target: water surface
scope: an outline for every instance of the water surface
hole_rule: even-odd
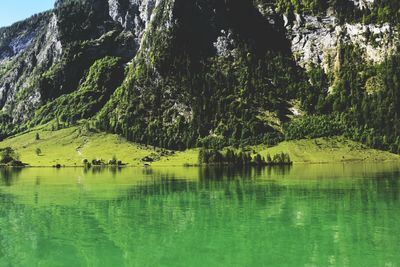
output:
[[[400,165],[390,164],[337,164],[333,165],[300,165],[287,169],[252,169],[248,170],[177,168],[152,169],[128,168],[120,170],[90,171],[86,172],[82,169],[44,169],[0,170],[0,266],[400,266],[400,206],[399,193]]]

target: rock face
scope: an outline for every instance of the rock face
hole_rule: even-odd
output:
[[[2,29],[4,39],[1,40],[2,46],[0,50],[0,107],[4,113],[11,113],[15,115],[14,119],[17,121],[28,119],[30,115],[40,102],[40,95],[37,88],[32,88],[32,81],[37,73],[57,63],[60,59],[62,52],[62,48],[61,44],[57,39],[57,19],[52,13],[44,13],[28,20],[17,24],[9,28]]]
[[[369,9],[374,4],[375,0],[352,0],[355,6],[361,10],[365,9]]]
[[[331,67],[333,62],[329,62],[329,59],[335,59],[337,55],[337,50],[340,45],[350,44],[359,47],[365,54],[365,60],[369,62],[376,63],[382,62],[386,57],[396,52],[399,41],[399,33],[396,28],[387,23],[382,25],[363,25],[359,23],[353,24],[346,23],[344,24],[339,24],[337,19],[333,16],[320,18],[309,16],[304,17],[297,15],[296,20],[289,22],[285,16],[287,33],[292,45],[292,50],[295,57],[300,65],[304,68],[321,65],[326,70]]]
[[[134,33],[137,44],[140,44],[144,31],[151,19],[151,16],[155,7],[157,6],[158,2],[155,0],[108,0],[109,10],[110,17],[115,21],[119,22],[126,31],[130,31]]]

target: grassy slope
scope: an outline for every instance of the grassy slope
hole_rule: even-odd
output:
[[[255,150],[260,152],[261,155],[266,156],[269,152],[271,155],[283,152],[287,152],[295,163],[319,163],[340,162],[363,161],[400,161],[400,156],[398,155],[383,151],[368,148],[362,144],[345,139],[341,137],[335,137],[333,138],[320,138],[309,140],[302,140],[283,142],[274,147],[268,148],[264,146],[259,146],[255,147]]]
[[[119,159],[131,166],[142,166],[141,159],[155,152],[153,149],[143,147],[139,145],[129,142],[122,138],[116,135],[102,133],[84,132],[81,128],[73,127],[57,131],[52,131],[41,129],[7,139],[0,143],[0,149],[9,146],[17,150],[21,157],[22,161],[33,166],[51,166],[56,164],[60,164],[68,166],[82,165],[82,159],[103,159],[107,161],[115,155]],[[314,163],[352,161],[387,161],[400,160],[400,156],[385,152],[366,148],[363,145],[337,137],[337,138],[306,140],[284,142],[274,147],[268,148],[261,145],[253,148],[264,156],[270,153],[271,155],[282,152],[288,152],[295,163],[305,162]],[[153,164],[155,166],[181,166],[185,164],[196,165],[197,161],[198,149],[194,149],[183,152],[177,152],[174,156],[161,157],[161,160]],[[36,148],[40,148],[42,152],[41,156],[36,155]],[[40,136],[40,140],[35,140],[36,131]]]
[[[15,148],[20,155],[22,161],[33,166],[51,166],[59,163],[68,166],[81,165],[84,158],[91,160],[94,159],[103,159],[107,161],[115,155],[117,158],[130,165],[137,163],[144,157],[152,153],[151,149],[142,148],[132,143],[130,143],[116,135],[101,133],[95,133],[89,132],[85,134],[80,133],[79,128],[73,127],[57,131],[38,130],[40,136],[40,140],[35,140],[36,131],[24,134],[5,140],[0,143],[0,147],[5,147],[9,146]],[[42,153],[40,156],[36,155],[36,148],[41,148]]]

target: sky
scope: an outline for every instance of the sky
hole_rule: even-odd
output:
[[[0,27],[7,26],[11,25],[13,23],[27,18],[34,14],[51,9],[54,5],[55,0],[0,0]]]

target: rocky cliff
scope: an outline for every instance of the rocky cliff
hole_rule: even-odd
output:
[[[108,2],[96,1],[58,1],[54,10],[36,15],[24,21],[0,30],[0,107],[4,116],[9,115],[13,123],[20,123],[31,119],[37,109],[48,101],[66,93],[76,90],[86,71],[94,61],[108,55],[121,56],[127,62],[131,60],[137,52],[146,25],[150,20],[152,11],[156,5],[155,1],[150,0],[138,1],[125,1],[109,0]],[[50,75],[68,77],[59,77],[50,85],[54,88],[46,88],[46,78]],[[77,66],[79,62],[74,62],[70,57],[80,57],[79,63],[83,63],[83,67]],[[78,69],[67,71],[75,67]],[[91,12],[97,12],[96,16]]]

